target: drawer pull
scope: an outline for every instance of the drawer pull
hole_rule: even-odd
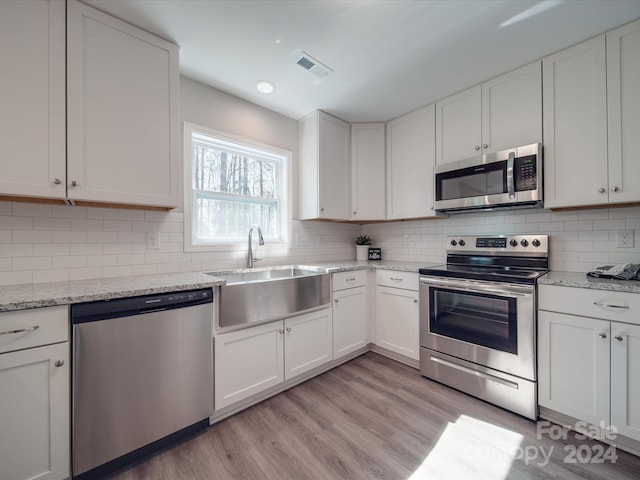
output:
[[[404,280],[402,278],[398,278],[390,277],[391,282],[392,281],[396,281],[401,282]]]
[[[348,277],[350,278],[346,278],[345,281],[348,282],[352,282],[356,280],[356,278],[354,277]]]
[[[56,360],[54,364],[56,368],[57,367],[62,367],[64,364],[64,360]]]
[[[608,304],[596,301],[595,303],[594,301],[594,305],[604,307],[614,308],[621,309],[627,309],[631,308],[627,305],[622,305]]]
[[[607,338],[607,334],[605,333],[601,333],[597,334],[602,338],[605,339]]]
[[[623,341],[623,337],[619,335],[615,335],[617,336],[614,336],[614,339],[618,341]]]
[[[15,330],[4,331],[0,331],[0,335],[8,335],[22,333],[26,333],[34,331],[38,329],[39,329],[39,325],[35,325],[33,326]]]

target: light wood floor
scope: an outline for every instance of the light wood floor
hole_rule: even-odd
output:
[[[456,478],[497,478],[482,467],[483,462],[465,457],[472,435],[463,435],[460,441],[444,446],[447,425],[458,421],[461,416],[471,417],[522,435],[521,451],[552,451],[550,463],[542,465],[542,457],[536,459],[516,458],[499,478],[520,479],[640,479],[640,458],[618,450],[616,464],[566,463],[568,445],[581,446],[589,454],[600,443],[589,440],[576,440],[571,433],[566,441],[553,440],[547,435],[537,438],[536,423],[424,378],[416,370],[369,351],[364,355],[218,423],[196,436],[110,477],[111,480],[152,479],[180,480],[273,479],[284,480],[323,479],[409,479],[416,472],[412,479],[440,478],[466,464],[473,474],[462,474]],[[437,443],[441,442],[429,461],[442,464],[427,474],[418,469]],[[486,445],[491,443],[488,437],[480,440]]]

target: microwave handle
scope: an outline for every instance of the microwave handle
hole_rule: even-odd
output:
[[[507,187],[508,195],[509,199],[515,199],[515,184],[514,173],[515,153],[513,152],[509,152],[507,162]]]

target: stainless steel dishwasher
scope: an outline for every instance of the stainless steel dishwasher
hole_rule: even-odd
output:
[[[71,307],[72,337],[72,474],[77,479],[98,478],[209,425],[208,419],[213,413],[212,327],[213,309],[213,292],[211,288],[78,304]]]

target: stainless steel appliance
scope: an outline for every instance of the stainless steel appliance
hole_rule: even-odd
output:
[[[447,259],[446,265],[420,269],[420,368],[423,375],[498,405],[532,419],[537,418],[536,349],[536,297],[537,278],[548,271],[548,235],[497,235],[493,236],[457,236],[448,238]]]
[[[97,478],[209,425],[208,419],[213,413],[212,327],[213,315],[213,292],[211,288],[78,304],[71,307],[72,331],[72,475],[78,479]]]
[[[514,207],[539,206],[543,201],[542,180],[543,176],[542,165],[542,144],[532,144],[460,161],[435,166],[435,196],[434,207],[437,211],[452,212],[483,208]]]

